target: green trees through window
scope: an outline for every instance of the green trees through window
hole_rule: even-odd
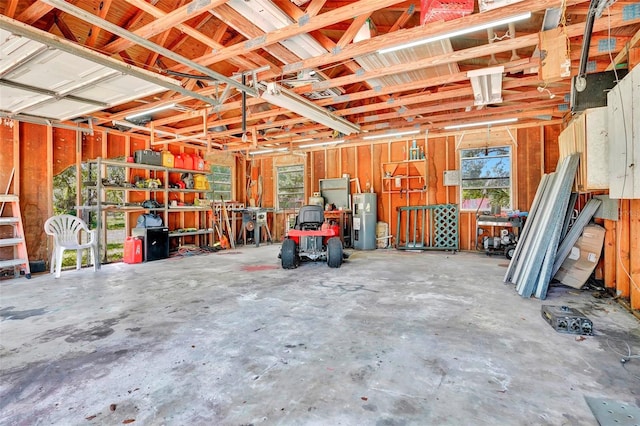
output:
[[[510,147],[494,147],[478,149],[461,150],[461,164],[462,192],[461,209],[483,210],[490,210],[492,206],[498,211],[511,208],[511,152]]]
[[[304,165],[301,164],[297,165],[283,166],[277,168],[277,210],[300,208],[304,203]]]
[[[233,199],[232,188],[232,171],[230,166],[211,165],[211,175],[209,176],[210,182],[210,186],[213,191],[213,196],[219,201],[221,195],[224,201],[229,201]]]

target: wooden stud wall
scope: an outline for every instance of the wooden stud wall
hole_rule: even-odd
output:
[[[15,183],[19,181],[19,175],[20,171],[19,162],[20,155],[19,150],[19,127],[18,122],[12,120],[2,119],[0,122],[0,190],[3,194],[8,188],[8,193],[19,195],[19,186]],[[13,247],[0,247],[0,258],[5,259],[13,258]],[[11,238],[13,235],[9,227],[0,227],[0,238]],[[3,211],[4,216],[10,215],[10,206],[7,205]],[[9,183],[12,174],[13,170],[13,178],[10,186]]]
[[[74,167],[79,170],[83,162],[94,159],[100,156],[104,158],[120,158],[132,155],[135,150],[149,148],[149,138],[139,135],[132,136],[118,132],[111,132],[96,130],[93,135],[72,130],[19,122],[3,119],[0,124],[0,191],[4,192],[12,170],[15,166],[13,184],[9,189],[9,193],[20,195],[21,211],[25,228],[27,247],[30,261],[43,260],[48,261],[52,247],[43,229],[44,221],[53,214],[53,177],[69,167]],[[179,215],[170,215],[170,226],[196,226],[195,219],[186,212]],[[237,172],[242,168],[237,167],[240,160],[236,155],[225,153],[225,159],[229,158],[236,172],[235,181],[240,181],[245,177]],[[145,192],[128,192],[131,202],[144,202]],[[134,226],[139,212],[125,214],[127,229]],[[195,149],[171,145],[168,149],[175,154],[182,152],[195,153]],[[215,155],[207,160],[213,164],[217,160]],[[244,198],[244,193],[240,188],[236,188],[237,192]],[[0,257],[5,255],[3,247],[0,251]],[[79,190],[77,202],[79,205],[81,195]],[[4,215],[10,214],[8,207]]]
[[[630,254],[630,266],[629,270],[630,274],[630,296],[631,308],[640,311],[640,200],[636,199],[630,201],[629,213],[630,227],[630,234],[629,238],[630,242],[630,246],[629,250]]]
[[[444,170],[459,170],[455,137],[449,136],[418,140],[418,145],[424,147],[427,164],[427,192],[406,194],[382,194],[382,162],[404,160],[411,141],[405,140],[325,149],[312,152],[306,158],[291,155],[251,159],[248,167],[241,156],[213,151],[206,158],[209,162],[235,165],[236,184],[234,189],[237,201],[246,203],[257,194],[251,187],[247,194],[247,178],[262,180],[262,207],[272,207],[275,203],[275,170],[278,165],[298,163],[305,164],[305,178],[306,198],[319,189],[318,179],[339,177],[346,173],[359,180],[362,191],[372,190],[378,194],[378,218],[389,223],[389,229],[393,234],[396,219],[395,210],[399,206],[458,202],[458,187],[444,187],[442,180]],[[4,192],[12,167],[16,167],[13,184],[9,191],[20,195],[23,218],[27,234],[27,246],[31,260],[46,260],[49,256],[48,240],[43,231],[43,222],[52,214],[52,186],[49,182],[43,192],[41,183],[44,176],[48,180],[68,167],[99,156],[110,158],[123,156],[136,150],[149,148],[149,138],[112,132],[97,131],[92,135],[82,133],[76,136],[76,131],[15,122],[12,127],[8,119],[0,122],[0,189]],[[606,287],[616,289],[620,297],[629,301],[632,309],[640,309],[640,200],[621,201],[620,221],[604,221],[606,232],[603,259],[603,274]],[[558,125],[518,130],[514,152],[515,201],[518,209],[526,211],[530,205],[542,174],[555,171],[559,154],[557,139],[561,129]],[[462,250],[471,250],[475,241],[475,212],[462,212],[460,216],[460,246]],[[275,240],[281,239],[284,234],[284,215],[276,215],[270,225]],[[194,151],[188,148],[169,146],[173,154]]]
[[[306,198],[319,191],[319,179],[337,178],[347,174],[353,179],[358,178],[363,193],[372,190],[378,194],[378,219],[388,223],[390,231],[394,233],[397,219],[396,210],[399,206],[459,203],[459,188],[455,186],[444,186],[443,178],[445,170],[459,170],[456,138],[452,136],[442,137],[429,137],[426,144],[424,138],[416,139],[417,146],[424,148],[427,174],[425,182],[426,191],[407,193],[383,193],[382,174],[382,163],[401,161],[407,159],[412,139],[390,141],[386,143],[366,144],[317,150],[308,154],[309,163],[305,169]],[[543,173],[554,171],[558,160],[557,137],[560,132],[559,126],[555,129],[539,127],[512,131],[517,144],[512,144],[514,176],[514,203],[519,210],[527,211],[532,202]],[[304,159],[299,156],[284,155],[252,161],[252,174],[263,173],[263,207],[274,207],[275,189],[275,168],[280,164],[304,163]],[[463,211],[460,215],[460,249],[473,250],[475,242],[475,211]],[[275,219],[276,225],[272,232],[275,239],[283,238],[285,219],[280,213]],[[356,193],[356,183],[352,183],[351,192]],[[552,165],[549,171],[545,170],[548,164]],[[506,133],[500,137],[506,140]],[[546,138],[555,137],[554,141]]]
[[[614,290],[618,297],[629,302],[629,308],[640,311],[640,200],[619,200],[619,216],[617,221],[604,220],[605,233],[604,254],[604,277],[605,287]]]

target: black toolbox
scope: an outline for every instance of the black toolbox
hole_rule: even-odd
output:
[[[135,163],[151,165],[162,166],[162,156],[160,151],[146,150],[136,150],[134,153],[134,161]]]

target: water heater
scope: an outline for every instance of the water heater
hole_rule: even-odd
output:
[[[377,198],[375,193],[360,193],[352,195],[353,204],[352,209],[353,220],[352,227],[352,245],[354,249],[367,250],[372,250],[377,248],[376,234],[377,218]]]

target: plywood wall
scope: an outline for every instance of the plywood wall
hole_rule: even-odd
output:
[[[53,213],[53,176],[71,167],[81,168],[81,163],[98,157],[121,160],[132,155],[136,150],[147,149],[150,145],[149,138],[139,135],[96,129],[93,134],[73,130],[32,124],[3,119],[0,123],[0,191],[5,192],[13,168],[14,172],[13,182],[8,192],[20,196],[21,211],[25,228],[27,248],[30,261],[42,260],[49,261],[51,251],[51,241],[44,232],[43,224]],[[234,154],[227,153],[217,154],[208,160],[218,162],[221,158],[232,166],[236,174],[235,182],[242,182],[245,178],[243,168],[245,164],[243,159]],[[195,149],[178,145],[165,147],[175,154],[182,152],[195,153]],[[170,221],[182,221],[183,226],[193,226],[187,213],[182,216],[170,215]],[[144,202],[145,193],[130,192],[130,202]],[[138,213],[127,213],[126,218],[129,227],[135,226]],[[13,254],[7,252],[8,248],[1,248],[0,255],[4,258],[11,258]],[[243,188],[240,184],[235,193],[244,198]],[[4,212],[5,216],[12,213],[8,207]],[[178,223],[168,223],[174,228]],[[203,150],[199,150],[200,155],[204,154]],[[82,201],[78,197],[77,205]]]
[[[425,191],[409,193],[383,193],[383,163],[406,159],[411,140],[405,140],[334,148],[312,152],[305,157],[295,155],[247,158],[240,154],[212,151],[206,158],[209,162],[234,166],[235,175],[235,194],[238,202],[273,207],[275,203],[275,170],[279,165],[300,163],[305,165],[305,198],[319,190],[319,179],[340,177],[346,174],[358,180],[362,191],[372,191],[378,194],[378,220],[388,223],[393,234],[397,218],[396,211],[398,206],[458,203],[459,189],[454,186],[444,186],[443,177],[444,170],[455,170],[460,167],[457,151],[460,147],[459,141],[453,136],[417,140],[425,153],[426,172]],[[52,212],[52,177],[66,168],[97,157],[113,158],[131,155],[135,150],[149,148],[149,139],[115,132],[97,131],[92,135],[69,130],[3,120],[0,124],[0,190],[4,191],[12,171],[15,167],[14,180],[8,191],[20,195],[23,219],[27,233],[27,246],[31,260],[47,260],[51,251],[43,230],[43,224]],[[606,286],[616,290],[622,299],[628,300],[634,309],[640,309],[640,200],[621,202],[620,221],[603,221],[607,231],[605,241],[603,274]],[[526,212],[530,206],[542,174],[555,171],[559,153],[557,140],[562,128],[556,125],[517,130],[513,152],[515,187],[514,199],[516,208]],[[475,212],[460,212],[460,249],[473,250],[475,242]],[[285,230],[285,218],[283,214],[276,214],[271,217],[270,227],[275,240],[281,239]],[[180,146],[169,146],[173,153],[194,151]],[[357,187],[352,183],[352,193]]]
[[[629,302],[629,307],[634,310],[640,310],[640,200],[619,200],[619,216],[617,221],[604,220],[605,233],[604,258],[604,281],[606,287],[613,290],[621,299]]]
[[[347,173],[352,179],[357,178],[361,190],[378,192],[378,219],[389,224],[390,229],[394,229],[397,220],[396,208],[403,206],[457,203],[459,196],[458,187],[443,185],[443,171],[458,169],[458,142],[454,136],[417,139],[418,145],[424,149],[426,166],[425,190],[411,193],[383,193],[382,163],[405,160],[408,155],[412,140],[404,140],[354,146],[340,147],[312,152],[306,158],[294,155],[247,159],[247,164],[241,156],[213,151],[206,159],[213,163],[235,165],[236,186],[235,191],[237,202],[259,204],[264,207],[273,207],[275,203],[275,169],[278,165],[298,163],[306,164],[305,198],[319,190],[318,179],[341,177]],[[120,158],[149,147],[148,138],[98,130],[93,135],[62,129],[52,129],[47,127],[21,123],[18,138],[22,161],[19,172],[24,206],[34,218],[31,231],[36,235],[30,249],[39,258],[46,258],[47,250],[42,237],[42,224],[51,213],[51,201],[47,192],[37,191],[25,182],[46,176],[48,162],[52,165],[50,174],[56,174],[68,167],[100,156],[106,158]],[[516,192],[517,208],[525,211],[531,202],[542,173],[554,170],[557,162],[557,138],[560,128],[545,127],[517,131],[518,144],[514,151],[517,188]],[[460,212],[460,247],[464,250],[472,249],[475,241],[475,212]],[[3,164],[13,164],[14,130],[7,126],[1,126]],[[273,216],[274,238],[279,239],[284,235],[284,217]],[[47,160],[47,133],[51,131],[51,158]],[[169,146],[173,153],[193,151],[183,147]],[[7,167],[3,167],[0,179],[8,179]],[[257,177],[261,188],[259,201],[257,193]],[[355,181],[350,189],[356,193]]]
[[[397,223],[397,207],[408,206],[459,203],[459,188],[455,186],[444,186],[444,171],[459,169],[458,149],[487,143],[487,133],[467,136],[461,145],[461,138],[454,136],[421,138],[416,139],[416,144],[425,154],[425,179],[412,184],[413,189],[425,186],[423,191],[394,191],[383,178],[385,163],[401,162],[409,158],[413,139],[389,141],[381,143],[333,147],[309,153],[306,171],[306,198],[319,191],[319,179],[336,178],[348,175],[352,179],[351,192],[356,193],[358,183],[362,192],[372,191],[378,194],[378,220],[386,222],[393,232]],[[560,129],[538,127],[490,134],[493,145],[509,143],[513,149],[514,189],[514,207],[522,211],[528,211],[543,173],[554,170],[558,160],[557,139]],[[273,207],[275,186],[273,178],[277,164],[304,163],[305,159],[297,156],[284,155],[268,160],[252,160],[252,173],[269,173],[269,179],[264,179],[263,207]],[[460,216],[460,249],[465,250],[473,249],[475,244],[475,211],[461,211]],[[275,238],[280,239],[284,234],[284,218],[276,215]]]

